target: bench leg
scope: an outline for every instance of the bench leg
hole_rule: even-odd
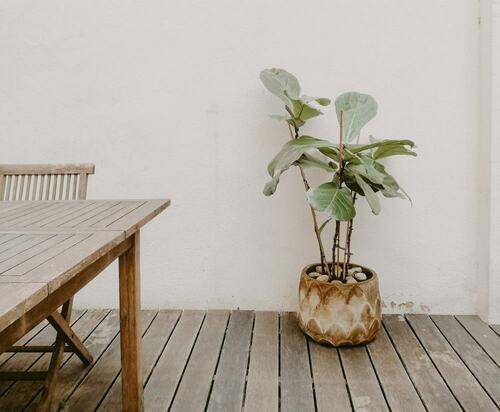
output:
[[[93,359],[90,353],[78,337],[71,328],[69,324],[69,319],[66,319],[63,314],[56,311],[47,318],[50,323],[57,331],[60,338],[70,347],[72,352],[73,352],[81,359],[84,364],[89,365],[91,364]],[[72,302],[73,299],[69,300]]]
[[[49,411],[53,395],[57,382],[57,378],[64,352],[64,334],[58,331],[55,346],[51,359],[50,365],[47,373],[47,377],[44,383],[44,388],[39,402],[37,406],[37,412],[44,412]],[[71,317],[73,298],[71,298],[62,307],[61,315],[65,322],[69,322]]]

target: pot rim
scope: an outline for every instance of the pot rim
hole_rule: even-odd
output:
[[[360,267],[366,270],[372,274],[372,276],[364,281],[353,283],[335,283],[333,284],[329,282],[321,282],[316,279],[309,276],[308,273],[310,270],[310,268],[314,268],[321,265],[321,263],[314,263],[306,266],[302,269],[301,273],[301,277],[304,277],[318,285],[329,286],[344,287],[348,288],[352,287],[366,284],[370,282],[378,281],[378,276],[376,272],[370,268],[365,266],[354,263],[350,263],[348,267]],[[327,262],[327,264],[331,264],[331,262]]]

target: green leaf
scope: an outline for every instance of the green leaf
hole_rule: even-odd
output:
[[[350,190],[346,188],[339,189],[334,183],[326,183],[314,188],[309,189],[307,193],[307,197],[310,204],[313,208],[319,211],[324,211],[333,219],[340,221],[348,221],[354,218],[355,214],[355,210]]]
[[[391,145],[386,146],[382,146],[377,148],[373,154],[373,159],[379,159],[391,156],[401,155],[418,156],[415,152],[410,150],[403,146]]]
[[[325,170],[325,171],[334,173],[337,169],[337,165],[333,162],[326,162],[316,158],[311,155],[306,153],[299,159],[296,163],[305,168],[319,168]]]
[[[287,142],[280,151],[270,163],[268,167],[268,172],[271,177],[275,175],[278,170],[285,171],[305,153],[309,150],[314,149],[330,147],[336,146],[332,142],[308,136],[301,136],[298,138]]]
[[[324,229],[331,220],[332,222],[332,218],[328,218],[319,228],[319,233],[321,234]]]
[[[352,152],[356,154],[361,152],[375,148],[386,147],[405,146],[409,146],[413,148],[416,144],[410,140],[392,140],[387,139],[383,140],[373,141],[369,144],[349,144],[345,146]],[[369,139],[372,140],[373,138]]]
[[[264,189],[264,193],[268,196],[273,194],[276,190],[280,175],[301,158],[307,151],[324,147],[331,147],[335,145],[331,142],[315,138],[310,136],[301,136],[298,138],[290,141],[285,144],[268,166],[268,172],[272,179],[271,181],[267,183]]]
[[[299,114],[299,119],[305,122],[306,121],[312,118],[322,115],[322,112],[304,103]]]
[[[365,155],[359,155],[351,162],[346,165],[346,169],[350,170],[353,174],[359,174],[373,183],[382,185],[385,177],[385,171],[381,171],[378,165],[384,167],[373,159]]]
[[[328,106],[331,102],[332,101],[328,98],[321,98],[304,95],[302,95],[300,99],[301,101],[302,102],[307,104],[308,103],[312,101],[314,101],[321,105],[322,106]]]
[[[360,175],[354,174],[355,179],[359,186],[362,190],[365,197],[372,211],[375,215],[379,214],[381,209],[380,202],[377,195],[373,190],[371,186],[367,183],[365,181]]]
[[[343,111],[343,143],[349,143],[355,140],[359,137],[361,129],[376,115],[377,109],[377,105],[374,99],[370,96],[366,94],[362,94],[355,92],[349,92],[343,94],[336,99],[335,102],[337,117],[340,123],[340,112]]]
[[[275,68],[261,70],[260,78],[265,87],[272,93],[282,100],[287,106],[291,106],[291,100],[298,100],[300,93],[300,84],[295,76],[283,69]]]
[[[276,190],[279,180],[280,174],[275,175],[277,176],[273,176],[271,180],[267,183],[266,184],[263,190],[263,194],[266,196],[269,196],[273,194]]]

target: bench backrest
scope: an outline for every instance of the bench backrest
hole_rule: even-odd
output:
[[[88,163],[82,164],[0,164],[0,200],[81,200],[86,199],[88,175],[94,174],[94,164]]]

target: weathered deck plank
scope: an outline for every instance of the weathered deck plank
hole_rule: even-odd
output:
[[[500,406],[500,389],[499,368],[494,362],[453,316],[438,315],[431,317],[441,332],[473,374],[497,405]]]
[[[337,349],[315,343],[311,339],[308,342],[309,347],[316,399],[317,408],[318,412],[343,412],[352,410],[347,386],[347,382],[343,374],[342,367]]]
[[[500,338],[491,328],[474,317],[430,316],[384,316],[384,328],[375,341],[364,347],[337,349],[317,344],[304,336],[298,327],[293,313],[238,311],[163,311],[143,312],[143,369],[146,411],[256,411],[374,411],[378,410],[407,411],[477,411],[499,410],[500,369],[494,360],[495,344]],[[94,357],[93,363],[85,367],[74,354],[66,353],[60,370],[54,405],[62,407],[62,411],[97,410],[101,412],[121,410],[121,387],[119,357],[119,317],[117,311],[91,310],[78,312],[73,317],[73,328],[80,336]],[[41,392],[41,382],[0,382],[5,392],[0,398],[0,411],[34,411]],[[18,353],[12,356],[4,353],[0,370],[19,369],[38,371],[46,368],[49,356],[30,353]],[[48,344],[54,339],[53,329],[43,324],[21,340],[20,344]]]
[[[407,318],[413,329],[429,355],[457,399],[465,410],[473,412],[479,411],[496,411],[497,409],[492,401],[449,344],[429,317],[425,315],[408,315]]]
[[[277,313],[271,312],[256,312],[249,366],[247,385],[244,409],[245,412],[257,412],[261,411],[278,412],[279,396],[278,392],[279,380],[279,317]]]
[[[293,313],[283,313],[280,319],[281,347],[280,346],[281,364],[281,410],[284,412],[306,412],[315,410],[315,406],[306,338],[297,325],[296,315]]]
[[[340,348],[339,351],[344,368],[353,406],[355,411],[389,411],[388,407],[374,371],[371,364],[366,348],[362,346],[349,348]]]
[[[107,348],[99,360],[81,382],[75,390],[66,401],[66,406],[69,411],[76,410],[88,411],[95,410],[105,395],[108,389],[111,385],[118,375],[121,367],[120,360],[120,341],[118,335]],[[141,320],[142,330],[143,334],[156,314],[154,311],[143,311]]]
[[[404,410],[408,412],[424,412],[425,409],[417,393],[386,332],[382,327],[377,338],[367,346],[369,353],[383,389],[388,404],[393,411]]]
[[[500,365],[500,338],[494,330],[494,326],[491,328],[477,316],[456,316],[457,319],[469,333],[489,355],[494,360],[498,367]]]
[[[237,411],[241,411],[242,406],[250,345],[254,316],[253,312],[249,311],[233,311],[231,314],[215,377],[213,386],[207,409],[209,412],[222,411],[228,412]]]
[[[184,311],[181,316],[173,332],[150,377],[144,393],[144,398],[145,410],[150,411],[164,411],[169,409],[177,387],[204,318],[206,312],[200,311]]]
[[[211,311],[207,313],[206,317],[180,384],[178,390],[171,408],[172,412],[178,412],[204,410],[207,404],[210,391],[226,328],[229,315],[229,311]]]
[[[168,310],[161,310],[155,318],[143,337],[142,352],[143,382],[146,382],[154,366],[162,352],[173,330],[180,315],[180,311]],[[104,411],[113,412],[122,410],[122,400],[121,393],[122,389],[121,372],[105,397],[97,411]]]
[[[386,315],[384,318],[384,323],[394,345],[407,371],[422,399],[428,411],[444,412],[442,411],[453,412],[459,411],[461,408],[439,373],[413,333],[411,329],[403,316],[399,315]]]

